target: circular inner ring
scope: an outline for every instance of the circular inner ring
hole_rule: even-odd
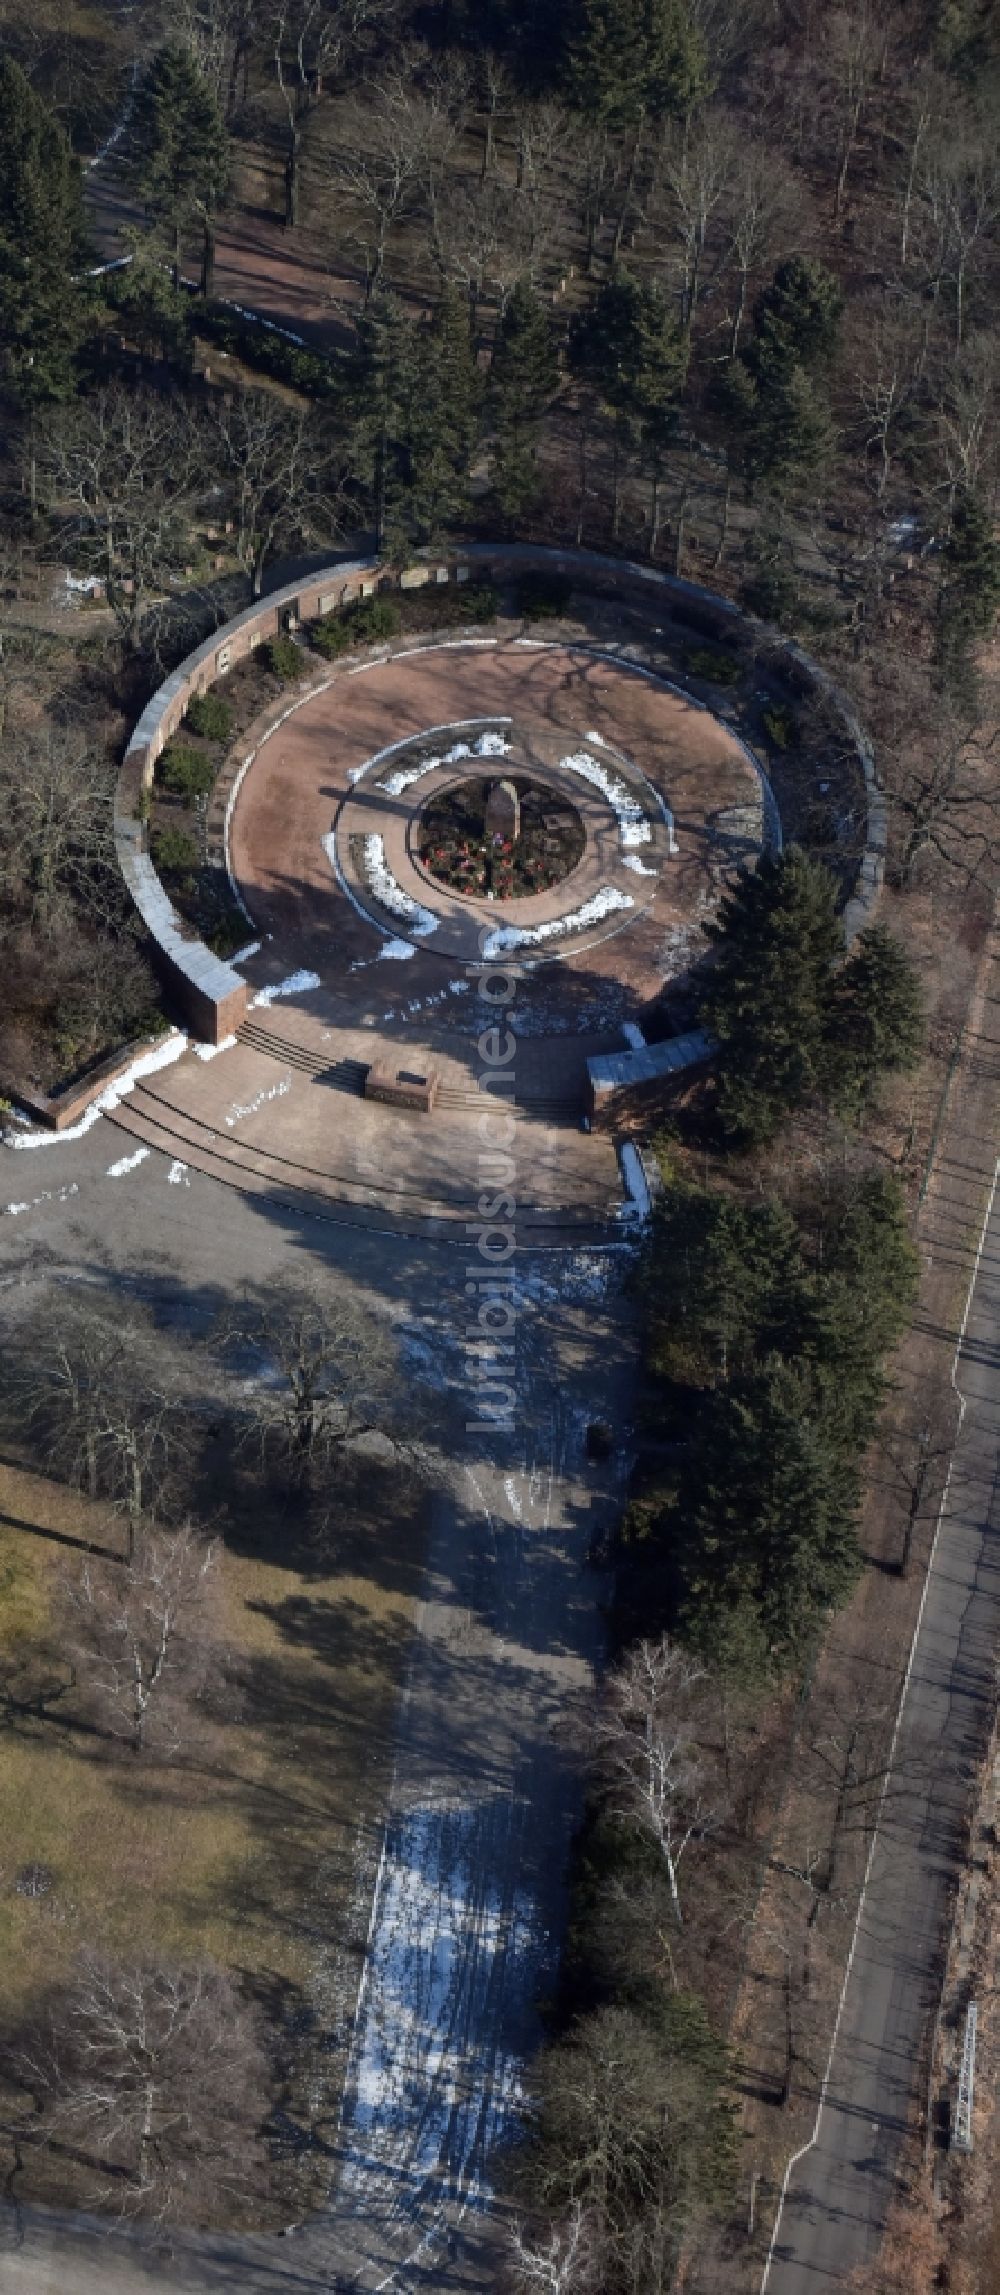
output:
[[[467,777],[431,796],[419,818],[414,841],[417,858],[428,875],[460,897],[506,901],[546,893],[572,873],[583,857],[587,838],[581,815],[568,798],[523,774],[514,773],[492,780],[482,775]]]

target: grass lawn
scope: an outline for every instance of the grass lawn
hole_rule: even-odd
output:
[[[4,1692],[0,1771],[4,1820],[0,1881],[0,2016],[5,2022],[89,1944],[123,1957],[214,1958],[239,1974],[267,2012],[280,2071],[275,2096],[294,2122],[333,2134],[389,1771],[395,1698],[417,1596],[424,1502],[421,1493],[369,1479],[350,1507],[349,1549],[307,1571],[278,1558],[280,1525],[255,1519],[252,1553],[227,1548],[222,1565],[226,1629],[233,1660],[193,1738],[173,1760],[147,1760],[75,1726],[72,1687],[43,1716],[23,1710],[31,1683],[66,1679],[56,1650],[43,1659],[53,1591],[68,1553],[52,1536],[120,1545],[121,1529],[100,1510],[31,1472],[0,1465],[0,1679]],[[257,2222],[288,2221],[290,2207],[309,2205],[307,2162],[287,2160],[262,2198]],[[36,2157],[19,2182],[23,2197],[72,2199],[72,2163]],[[17,1872],[32,1861],[52,1867],[53,1887],[40,1898],[17,1893]]]

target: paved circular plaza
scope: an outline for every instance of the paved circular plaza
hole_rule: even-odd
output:
[[[478,1120],[483,1109],[484,976],[504,967],[513,985],[502,1014],[517,1043],[509,1099],[516,1130],[518,1232],[555,1245],[606,1232],[622,1208],[622,1185],[612,1141],[583,1128],[589,1057],[625,1050],[667,984],[686,973],[732,868],[756,856],[764,838],[765,792],[751,757],[712,715],[659,679],[587,645],[499,639],[419,645],[328,672],[261,732],[231,808],[227,860],[259,947],[236,961],[252,992],[248,1019],[220,1058],[207,1046],[131,1094],[115,1119],[144,1142],[245,1189],[337,1206],[332,1215],[461,1240],[480,1193]],[[442,793],[481,777],[487,788],[504,779],[565,800],[582,830],[582,849],[560,881],[510,899],[457,890],[433,876],[420,857],[426,811]]]
[[[519,968],[525,1012],[554,1034],[601,1031],[612,1018],[634,1018],[690,960],[728,869],[758,851],[763,833],[762,784],[742,748],[715,719],[665,684],[580,646],[467,643],[416,650],[342,674],[303,703],[260,746],[238,797],[230,832],[231,869],[272,967],[319,969],[324,988],[368,1012],[373,998],[358,972],[379,960],[378,1014],[411,1014],[435,997],[445,1024],[450,972],[506,957]],[[584,823],[584,851],[576,867],[549,891],[501,901],[451,892],[422,865],[418,853],[421,817],[441,792],[478,773],[487,782],[518,774],[565,797]]]

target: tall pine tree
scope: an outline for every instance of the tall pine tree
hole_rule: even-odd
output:
[[[70,396],[74,387],[74,358],[84,326],[83,298],[73,279],[86,250],[79,168],[65,135],[16,63],[5,57],[0,60],[0,372],[7,387],[22,406],[30,410]]]
[[[152,223],[165,234],[172,246],[175,283],[179,272],[183,233],[198,224],[203,238],[202,288],[209,292],[214,252],[213,219],[225,195],[229,166],[228,138],[216,97],[190,51],[180,43],[169,43],[156,53],[137,87],[124,164]]]
[[[530,283],[519,280],[510,297],[500,325],[490,379],[490,399],[495,438],[493,461],[494,492],[504,519],[512,525],[532,508],[539,491],[537,454],[542,418],[558,387],[559,367],[548,318]]]
[[[771,1137],[783,1118],[826,1084],[834,966],[844,950],[833,877],[798,849],[790,846],[779,856],[765,856],[755,872],[743,872],[721,903],[717,920],[705,929],[716,950],[701,1007],[702,1019],[720,1043],[719,1106],[724,1126],[731,1135],[756,1143]]]
[[[705,48],[682,0],[577,0],[568,12],[567,55],[567,86],[573,106],[615,131],[637,127],[646,119],[687,118],[708,92],[709,76]]]
[[[464,517],[468,509],[470,466],[477,439],[482,390],[470,333],[468,304],[456,290],[445,292],[431,319],[418,334],[406,438],[409,486],[404,518],[409,536],[419,545],[437,543]]]

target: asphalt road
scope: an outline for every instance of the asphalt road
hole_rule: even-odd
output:
[[[893,1762],[813,2141],[792,2165],[763,2284],[767,2295],[814,2295],[845,2283],[874,2257],[894,2194],[894,2171],[902,2136],[922,2098],[923,2042],[938,1995],[951,1888],[965,1854],[971,1782],[985,1747],[995,1706],[1000,1619],[1000,1187],[995,1188],[953,1376],[964,1407],[900,1718]]]

